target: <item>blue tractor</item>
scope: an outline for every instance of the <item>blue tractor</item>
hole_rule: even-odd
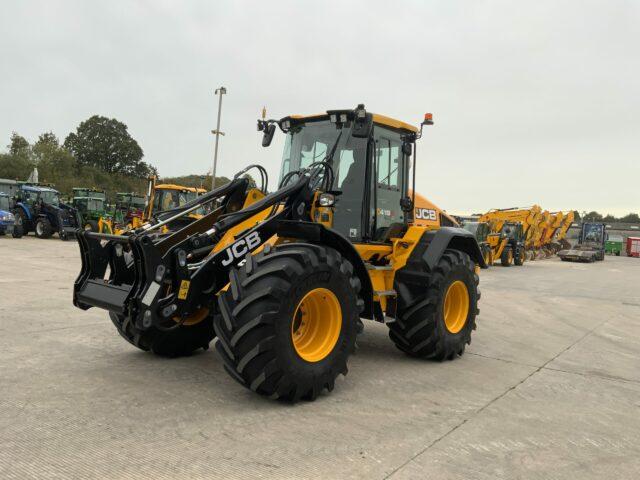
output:
[[[11,211],[10,204],[10,197],[6,194],[0,191],[0,236],[11,235],[15,238],[18,238],[22,236],[22,228],[15,228],[15,218]]]
[[[77,211],[71,207],[59,201],[59,192],[49,186],[31,185],[26,184],[21,186],[17,194],[13,210],[16,228],[20,228],[25,236],[32,230],[37,238],[49,238],[56,232],[62,240],[67,240],[79,226]]]

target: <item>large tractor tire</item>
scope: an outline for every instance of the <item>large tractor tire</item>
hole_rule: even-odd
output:
[[[12,235],[13,238],[20,238],[23,236],[24,230],[24,226],[25,225],[21,224],[20,225],[14,224]]]
[[[99,230],[98,222],[94,220],[88,220],[84,222],[83,229],[86,231],[98,232]]]
[[[314,400],[325,388],[332,392],[337,375],[347,374],[347,360],[355,348],[359,317],[364,305],[358,294],[361,287],[360,280],[354,275],[352,265],[334,249],[306,243],[292,243],[266,248],[255,256],[248,256],[244,266],[230,273],[230,288],[218,298],[221,314],[214,319],[217,341],[216,348],[223,360],[226,371],[239,383],[261,395],[293,402],[303,399]]]
[[[113,313],[109,313],[111,319],[118,332],[123,338],[136,347],[144,351],[150,351],[158,355],[172,358],[191,355],[195,351],[201,348],[207,350],[211,341],[215,338],[212,316],[206,308],[199,314],[170,330],[161,330],[155,327],[144,330],[139,330],[128,317],[124,317]]]
[[[518,266],[522,266],[525,263],[526,255],[525,249],[522,247],[516,247],[516,252],[514,256],[514,265]]]
[[[485,244],[482,246],[482,250],[483,258],[487,266],[491,266],[493,263],[493,253],[491,247]]]
[[[501,258],[501,265],[505,267],[509,267],[512,266],[514,259],[513,249],[510,247],[506,247],[502,253]]]
[[[13,212],[15,219],[14,229],[21,226],[22,235],[28,234],[28,220],[25,213],[22,209],[18,209]]]
[[[37,238],[46,239],[50,238],[53,234],[53,229],[51,224],[49,220],[45,217],[41,217],[36,220],[34,231],[35,229],[35,234]]]
[[[474,264],[467,254],[457,250],[447,249],[428,278],[424,295],[416,298],[407,295],[410,300],[405,299],[402,294],[405,286],[398,284],[398,312],[395,321],[388,324],[390,330],[389,335],[397,348],[411,356],[442,361],[446,359],[451,360],[464,353],[466,345],[471,343],[471,332],[476,329],[476,317],[479,312],[477,305],[480,295],[478,285],[479,279],[474,270]]]

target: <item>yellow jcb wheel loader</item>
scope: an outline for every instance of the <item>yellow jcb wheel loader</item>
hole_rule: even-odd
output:
[[[217,335],[216,348],[229,374],[242,385],[262,395],[286,400],[313,399],[325,389],[332,391],[337,375],[344,374],[364,318],[388,324],[390,338],[400,350],[416,357],[443,360],[462,355],[475,327],[480,295],[478,269],[486,265],[473,234],[455,227],[427,228],[413,223],[414,199],[407,193],[415,181],[415,168],[410,176],[410,159],[415,166],[415,145],[422,131],[406,123],[367,112],[362,104],[353,110],[335,110],[309,117],[289,116],[279,120],[259,120],[258,127],[264,132],[263,145],[268,147],[278,126],[287,135],[279,189],[255,201],[247,201],[247,180],[241,178],[200,197],[218,206],[199,220],[163,235],[158,233],[163,224],[174,222],[190,210],[184,209],[140,232],[124,236],[80,232],[82,269],[74,288],[74,304],[83,310],[93,306],[107,309],[120,334],[139,348],[174,357],[205,347]],[[421,126],[433,124],[429,114]]]

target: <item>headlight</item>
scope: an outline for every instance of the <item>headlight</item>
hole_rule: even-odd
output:
[[[335,202],[335,198],[334,195],[328,193],[324,193],[320,195],[318,200],[319,206],[324,207],[329,207],[333,206]]]

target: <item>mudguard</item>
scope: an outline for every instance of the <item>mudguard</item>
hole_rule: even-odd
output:
[[[450,248],[459,250],[468,254],[475,263],[482,268],[489,268],[485,262],[480,248],[474,235],[464,229],[455,227],[443,227],[437,230],[426,231],[423,235],[411,256],[415,254],[420,254],[423,260],[431,271],[434,268],[446,249]],[[416,251],[422,248],[422,252]]]
[[[362,259],[351,242],[339,233],[325,227],[321,224],[313,222],[295,221],[280,221],[277,228],[277,235],[280,237],[293,238],[307,241],[311,243],[318,243],[335,249],[353,265],[354,271],[361,283],[360,295],[364,302],[364,311],[359,315],[363,318],[374,319],[373,298],[373,290],[370,278],[364,263]]]
[[[17,204],[16,202],[14,209],[17,209],[18,207],[23,210],[26,215],[28,220],[32,220],[32,217],[30,209],[25,206],[22,202],[18,202]]]
[[[424,299],[431,274],[446,249],[450,248],[459,250],[468,254],[475,263],[482,268],[488,268],[483,258],[481,250],[474,235],[464,229],[452,227],[443,227],[437,230],[431,230],[425,231],[410,255],[405,266],[397,271],[394,280],[394,289],[398,292],[397,305],[393,305],[388,310],[392,312],[399,308],[404,309]]]

